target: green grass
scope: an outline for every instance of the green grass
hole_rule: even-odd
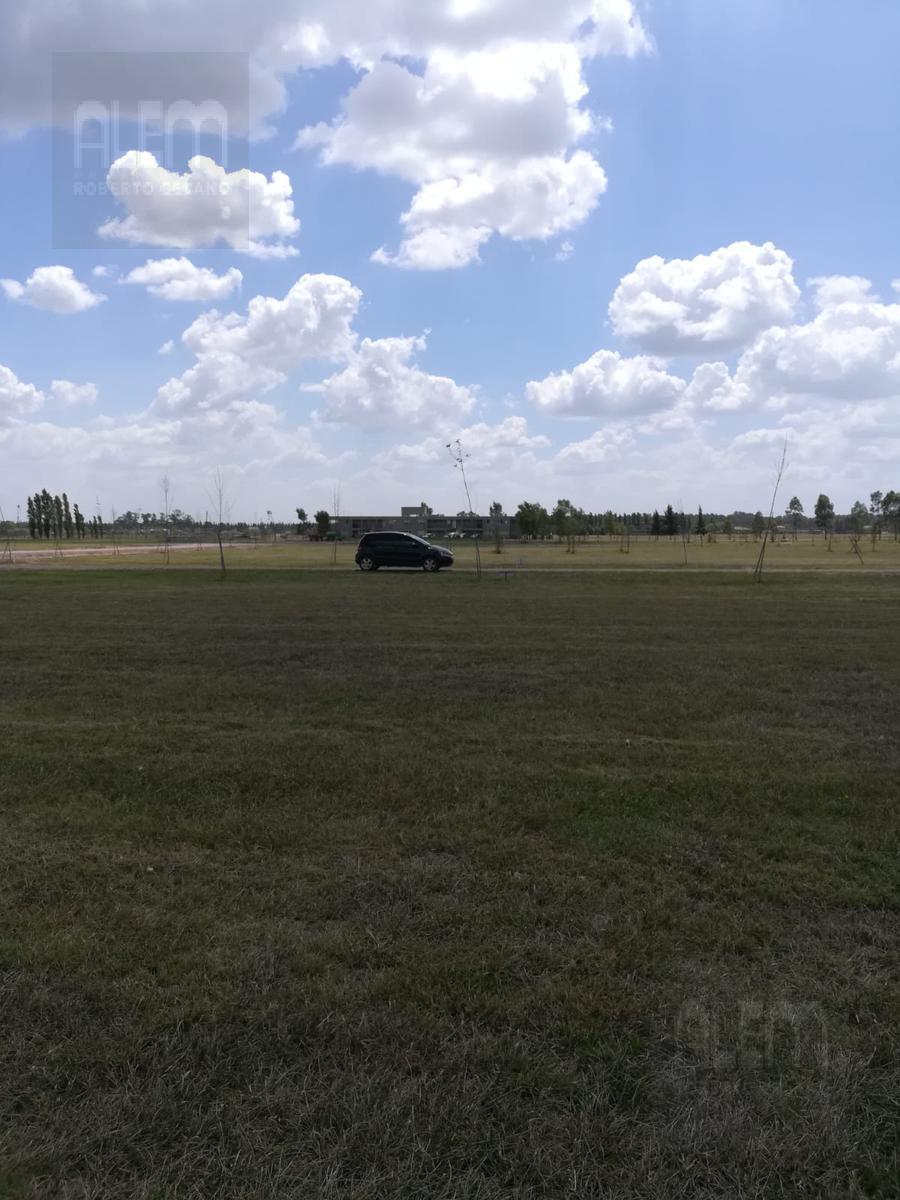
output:
[[[776,576],[760,587],[740,575],[530,575],[512,579],[240,570],[223,583],[207,570],[6,572],[0,579],[0,854],[0,994],[4,1023],[0,1077],[0,1197],[72,1200],[306,1200],[763,1197],[895,1198],[898,1194],[897,800],[900,775],[900,594],[892,577]]]

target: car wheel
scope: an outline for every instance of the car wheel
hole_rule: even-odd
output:
[[[361,558],[360,559],[358,564],[361,570],[368,572],[377,570],[377,565],[371,556],[366,555]]]
[[[439,568],[439,564],[436,558],[429,556],[423,560],[422,565],[423,569],[427,572],[436,572]]]

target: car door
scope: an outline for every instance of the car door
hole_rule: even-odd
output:
[[[417,568],[421,567],[424,549],[422,542],[415,538],[407,535],[399,535],[398,556],[399,560],[398,564],[410,568]]]
[[[405,540],[401,534],[387,533],[380,535],[378,543],[378,560],[381,565],[396,567],[408,565],[404,556],[404,549],[403,544]]]
[[[362,554],[370,555],[378,566],[383,565],[385,548],[379,535],[369,534],[364,538],[360,548]]]

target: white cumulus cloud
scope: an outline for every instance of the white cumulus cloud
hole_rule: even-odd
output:
[[[66,266],[55,265],[37,268],[24,283],[9,279],[0,279],[0,286],[8,298],[57,314],[70,315],[95,307],[104,301],[107,297],[93,291],[86,285],[77,279],[72,269]]]
[[[95,384],[91,383],[77,384],[71,381],[54,379],[51,383],[50,390],[54,400],[65,406],[70,407],[95,404],[98,398],[98,390]]]
[[[383,58],[426,60],[443,51],[460,55],[514,43],[572,42],[584,57],[608,54],[632,56],[650,50],[650,40],[630,0],[449,0],[439,3],[410,0],[268,0],[265,4],[223,3],[219,0],[161,0],[140,4],[111,0],[69,0],[63,3],[31,4],[24,20],[21,5],[0,5],[1,127],[18,135],[37,123],[49,122],[51,54],[61,47],[117,52],[105,66],[108,95],[130,95],[131,67],[123,52],[146,50],[148,45],[163,51],[244,51],[250,56],[251,126],[257,133],[265,127],[265,118],[284,107],[284,78],[299,69],[334,64],[343,59],[360,68],[369,68]],[[174,57],[168,66],[171,94],[215,96],[237,116],[245,100],[246,79],[235,72],[223,73],[217,61],[185,56],[183,60]]]
[[[857,276],[834,275],[811,278],[808,284],[813,288],[816,307],[820,310],[844,303],[851,302],[859,303],[878,302],[878,298],[872,291],[872,282],[865,277]]]
[[[164,95],[212,97],[222,105],[233,133],[270,134],[269,118],[286,108],[288,80],[298,71],[345,63],[358,73],[336,118],[300,132],[301,146],[320,148],[325,163],[346,163],[401,178],[420,188],[428,183],[471,188],[475,180],[497,198],[481,207],[478,223],[463,227],[459,214],[444,222],[413,201],[401,245],[382,250],[378,260],[406,267],[454,267],[477,259],[479,248],[491,235],[542,238],[586,219],[606,184],[598,162],[587,173],[572,156],[580,141],[603,124],[588,104],[583,64],[603,55],[635,56],[653,50],[633,0],[302,0],[270,0],[257,5],[207,0],[152,0],[141,5],[114,0],[69,0],[65,3],[29,4],[26,20],[14,4],[0,7],[0,127],[17,134],[49,119],[49,61],[59,47],[115,52],[93,62],[101,94],[122,97],[122,117],[136,117],[140,100],[128,51],[204,49],[210,55],[173,55],[166,64]],[[140,244],[187,248],[221,242],[260,256],[286,255],[293,249],[289,192],[273,195],[287,179],[277,171],[268,182],[267,212],[278,215],[274,228],[247,232],[237,193],[229,196],[228,215],[194,197],[189,208],[143,187],[135,195],[133,166],[114,170],[115,184],[128,190],[125,214],[103,226],[104,235]],[[214,52],[238,49],[249,55],[249,119],[245,119],[247,79],[239,69],[224,71]],[[524,234],[507,230],[519,222],[509,214],[509,204],[522,204]],[[539,165],[550,159],[559,161],[555,172]],[[168,197],[173,179],[159,177]]]
[[[754,403],[782,404],[813,399],[848,401],[864,401],[900,397],[900,304],[889,305],[862,299],[846,299],[832,302],[809,323],[769,329],[741,356],[735,374],[735,382]]]
[[[642,260],[620,283],[608,308],[615,333],[639,344],[644,349],[660,354],[702,353],[740,348],[769,327],[790,323],[801,295],[793,276],[793,262],[787,254],[770,243],[759,246],[746,242],[737,243],[691,259],[666,260],[657,256]]]
[[[577,150],[570,158],[554,157],[526,160],[511,168],[488,165],[482,171],[426,184],[415,195],[409,209],[401,217],[408,234],[395,254],[382,247],[373,254],[374,261],[414,269],[433,269],[464,266],[478,258],[479,249],[495,232],[512,240],[545,239],[582,224],[608,186],[605,172],[590,154]]]
[[[668,373],[664,362],[658,358],[639,356],[629,358],[608,350],[601,350],[572,370],[549,375],[544,380],[527,383],[526,396],[541,412],[560,416],[630,416],[667,408],[676,403],[685,391],[685,380]]]
[[[355,342],[352,325],[362,294],[344,278],[326,275],[306,275],[300,278],[282,299],[258,295],[250,300],[245,317],[233,312],[224,315],[215,310],[200,315],[182,335],[182,345],[196,355],[196,363],[182,375],[169,380],[159,391],[153,409],[159,413],[170,414],[229,407],[257,393],[263,393],[282,383],[299,363],[308,359],[336,359],[348,356]]]
[[[378,62],[345,98],[341,115],[332,122],[305,128],[297,137],[299,147],[320,147],[323,162],[369,168],[417,183],[467,174],[488,165],[559,154],[594,128],[594,117],[579,105],[588,90],[582,77],[580,56],[574,45],[519,44],[461,55],[435,54],[421,76],[393,61]]]
[[[721,362],[702,363],[697,367],[684,395],[685,403],[704,409],[723,412],[736,410],[748,403],[749,399],[746,387],[736,382],[726,364]]]
[[[394,425],[434,429],[455,427],[470,414],[475,404],[475,397],[471,391],[446,377],[429,374],[414,364],[414,355],[426,347],[426,338],[397,337],[362,341],[345,368],[319,386],[325,403],[317,415],[323,421],[343,423],[378,429]]]
[[[208,268],[198,266],[185,257],[147,261],[144,266],[133,269],[124,279],[125,283],[144,285],[151,294],[167,300],[212,302],[226,298],[241,285],[243,277],[240,270],[232,267],[220,276]]]
[[[275,170],[270,177],[245,169],[229,172],[205,155],[193,156],[184,175],[164,168],[150,152],[131,150],[115,161],[107,174],[107,185],[128,215],[105,222],[98,230],[103,237],[140,245],[153,245],[188,249],[222,244],[256,257],[288,257],[298,252],[290,240],[299,233],[300,223],[294,214],[291,181],[285,173]]]
[[[19,380],[13,371],[4,365],[0,365],[0,425],[7,424],[10,420],[22,417],[38,409],[44,401],[43,393],[32,385]]]
[[[322,161],[372,169],[413,182],[418,188],[402,220],[407,233],[397,252],[381,247],[373,256],[376,261],[401,267],[430,269],[462,266],[478,258],[479,247],[494,234],[518,240],[546,238],[584,222],[606,188],[606,175],[591,153],[574,150],[579,142],[605,124],[583,105],[588,90],[581,69],[586,46],[574,42],[514,41],[463,53],[435,49],[420,74],[391,60],[375,64],[345,99],[341,114],[333,121],[300,130],[299,146],[320,149]]]
[[[629,428],[612,426],[598,430],[588,438],[565,445],[554,457],[550,470],[557,469],[564,473],[584,471],[620,459],[634,445],[634,438]]]

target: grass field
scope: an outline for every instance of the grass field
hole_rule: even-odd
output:
[[[626,554],[618,538],[577,541],[574,553],[567,552],[565,543],[506,541],[498,555],[491,541],[480,544],[483,570],[646,570],[753,570],[761,547],[752,537],[728,539],[720,535],[715,542],[699,542],[695,537],[685,545],[679,539],[632,537]],[[900,571],[900,542],[886,535],[873,546],[870,538],[859,541],[862,560],[854,553],[848,536],[835,535],[830,552],[821,537],[806,535],[796,541],[782,540],[768,543],[765,561],[766,570],[865,571]],[[309,568],[353,568],[356,541],[348,541],[334,545],[297,540],[274,543],[241,542],[226,551],[227,562],[232,569]],[[129,553],[127,548],[115,555],[109,543],[62,543],[63,561],[40,543],[28,542],[15,548],[13,557],[18,565],[58,569],[60,565],[84,568],[145,566],[162,560],[162,547],[150,543],[139,553]],[[185,544],[170,549],[170,568],[219,567],[218,549]],[[459,568],[472,569],[475,563],[474,542],[449,541]]]
[[[513,579],[337,572],[142,570],[40,570],[0,575],[0,794],[2,806],[0,1197],[39,1200],[469,1200],[899,1196],[898,793],[900,789],[900,592],[895,578],[857,573],[774,576],[760,587],[741,575],[524,575]]]

